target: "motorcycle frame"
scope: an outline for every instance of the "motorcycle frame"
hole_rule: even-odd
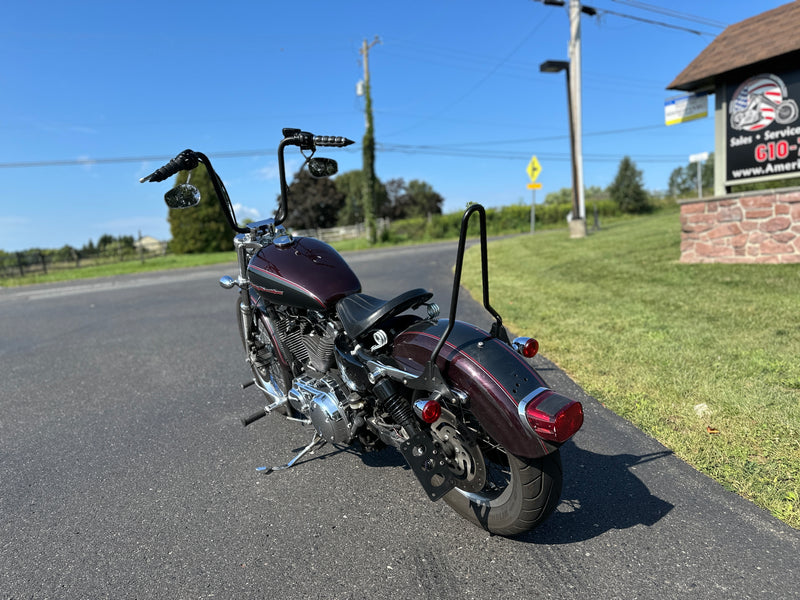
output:
[[[368,356],[365,362],[370,380],[376,381],[385,376],[412,390],[423,391],[447,399],[450,403],[467,405],[488,433],[511,452],[520,456],[539,457],[554,451],[561,445],[540,438],[527,423],[523,408],[532,400],[546,397],[553,411],[572,401],[549,390],[537,372],[512,348],[500,314],[490,305],[489,296],[486,214],[483,205],[473,204],[466,209],[461,221],[449,315],[443,333],[430,321],[422,321],[398,335],[391,355],[400,368]],[[247,344],[253,343],[254,313],[250,298],[250,282],[247,269],[251,258],[267,243],[286,232],[281,225],[288,213],[288,188],[285,175],[284,149],[290,145],[299,146],[301,151],[315,151],[314,136],[299,130],[284,130],[284,139],[279,143],[278,153],[281,188],[280,207],[275,217],[241,227],[237,223],[231,202],[224,186],[205,155],[195,153],[206,167],[229,225],[238,233],[233,241],[237,252],[238,278],[224,283],[225,287],[239,286],[240,310]],[[494,318],[490,333],[456,320],[457,309],[469,221],[476,212],[479,216],[479,231],[483,306]],[[287,401],[276,391],[260,387],[274,402],[266,411]],[[424,364],[422,373],[416,376],[407,367]],[[522,388],[514,382],[521,377],[527,382]],[[449,342],[452,335],[456,343]]]

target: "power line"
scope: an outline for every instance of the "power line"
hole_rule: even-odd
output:
[[[661,7],[638,0],[612,0],[612,1],[643,10],[657,13],[683,20],[694,22],[721,29],[727,27],[726,23],[667,8]]]
[[[688,32],[697,35],[705,35],[715,37],[716,34],[697,30],[652,19],[645,18],[601,8],[590,7],[584,5],[581,10],[590,15],[601,14],[607,14],[638,21],[650,24]],[[643,2],[639,2],[639,8],[656,12],[660,12],[660,7],[649,5]],[[677,16],[683,14],[673,10],[673,18],[685,18]],[[704,24],[720,28],[720,24],[705,22]],[[557,1],[552,3],[563,7],[564,2]],[[701,19],[699,16],[695,19]]]
[[[629,19],[645,23],[659,26],[683,31],[702,36],[707,36],[716,37],[717,34],[689,28],[661,21],[639,17],[606,9],[597,9],[599,13],[612,15]]]
[[[483,57],[473,59],[471,54],[465,54],[458,56],[446,49],[440,49],[430,45],[428,50],[424,50],[424,61],[428,64],[436,64],[465,71],[485,73],[485,66],[490,63],[494,65],[493,74],[526,81],[534,81],[539,83],[538,62],[524,61],[517,60],[513,61],[496,58]],[[626,77],[616,74],[598,73],[584,71],[583,76],[585,80],[601,82],[603,84],[612,84],[616,81],[624,83],[626,89],[651,90],[652,86],[647,81],[640,78]],[[407,54],[403,52],[392,52],[391,48],[382,54],[410,61],[418,61],[423,59],[423,55],[415,54]],[[586,83],[586,87],[597,87],[599,86]],[[542,81],[549,81],[553,78],[542,78]],[[502,63],[499,68],[495,60]],[[552,85],[557,85],[553,80]]]
[[[434,146],[425,146],[425,147],[448,148],[463,146],[510,145],[524,143],[531,143],[560,140],[569,138],[568,134],[561,134],[550,136],[542,136],[534,138],[521,138],[501,140],[492,140],[476,142],[454,142],[441,144]],[[622,133],[631,133],[639,131],[658,129],[664,129],[666,125],[660,124],[655,124],[632,127],[583,133],[584,137],[588,137],[608,135],[614,135]]]
[[[384,137],[390,137],[417,127],[423,123],[442,115],[471,94],[501,68],[522,46],[531,37],[544,25],[549,17],[549,13],[545,18],[540,21],[516,46],[487,73],[464,93],[437,112],[404,129],[389,133]]]
[[[493,150],[482,148],[454,147],[455,144],[431,145],[393,144],[378,143],[375,148],[380,152],[490,159],[517,160],[529,158],[529,151],[515,151]],[[22,168],[74,166],[151,162],[166,162],[174,157],[163,155],[151,155],[134,157],[116,157],[93,159],[74,159],[31,161],[0,163],[0,168]],[[250,150],[210,152],[208,154],[217,158],[237,158],[274,155],[274,149],[264,150]],[[459,145],[468,146],[475,146],[497,144],[526,143],[557,140],[566,137],[562,135],[539,138],[466,143]],[[683,160],[683,155],[637,155],[636,162],[672,162]],[[587,160],[594,162],[618,161],[620,156],[615,154],[585,154]],[[584,135],[607,135],[663,127],[659,125],[620,130],[589,133]],[[563,161],[570,160],[569,153],[539,153],[548,160]],[[352,149],[343,149],[343,152],[356,152]]]
[[[526,151],[497,151],[473,148],[447,148],[432,146],[396,144],[378,144],[377,148],[380,152],[410,154],[419,154],[468,158],[514,160],[527,160],[531,154]],[[654,163],[671,163],[685,161],[685,155],[640,155],[635,156],[637,162]],[[621,158],[621,154],[584,154],[585,159],[591,162],[618,162]],[[539,157],[547,160],[567,162],[571,160],[571,155],[567,153],[538,153]]]
[[[88,166],[98,164],[133,163],[142,162],[167,162],[175,156],[157,155],[130,157],[90,158],[10,162],[0,164],[0,168],[56,167],[61,166]],[[228,158],[262,156],[276,154],[274,149],[267,150],[255,150],[225,151],[212,153],[215,157]]]
[[[550,136],[467,142],[452,142],[432,145],[420,144],[392,144],[378,143],[377,148],[382,152],[415,153],[448,156],[458,156],[480,158],[495,158],[516,159],[523,155],[527,156],[528,151],[523,152],[494,150],[486,149],[485,146],[527,144],[561,140],[566,139],[568,135],[561,134]],[[50,167],[152,162],[166,162],[174,157],[165,155],[151,155],[147,156],[64,159],[0,163],[0,168],[17,168]],[[275,155],[274,149],[251,149],[245,150],[210,152],[208,154],[217,158],[237,158]],[[613,135],[665,128],[663,124],[654,124],[632,127],[583,133],[585,137]],[[651,162],[674,160],[674,155],[646,155]],[[595,159],[609,158],[615,155],[594,155]],[[358,149],[348,148],[343,152],[354,152]],[[569,158],[565,153],[564,161]]]

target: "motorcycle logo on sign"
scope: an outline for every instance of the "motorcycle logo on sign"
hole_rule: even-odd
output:
[[[774,121],[780,124],[786,124],[794,122],[798,117],[798,106],[796,102],[788,97],[787,89],[782,79],[772,74],[761,74],[748,79],[737,88],[730,104],[730,123],[732,129],[742,131],[758,131],[768,126]]]

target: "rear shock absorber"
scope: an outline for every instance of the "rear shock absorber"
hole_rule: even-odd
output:
[[[384,377],[375,383],[373,390],[379,402],[383,407],[391,416],[395,422],[405,429],[409,435],[415,434],[419,429],[415,419],[412,406],[406,401],[398,391],[394,382]]]

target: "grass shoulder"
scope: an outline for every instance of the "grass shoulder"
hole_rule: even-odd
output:
[[[177,269],[233,262],[237,259],[234,252],[218,252],[202,254],[168,255],[150,258],[144,261],[134,260],[119,262],[111,262],[74,268],[50,268],[47,273],[32,273],[22,277],[8,277],[0,279],[0,287],[16,287],[26,285],[88,279],[135,273]]]
[[[796,528],[800,527],[800,362],[800,315],[796,308],[800,292],[800,265],[688,265],[680,263],[680,222],[673,211],[614,222],[581,240],[570,240],[563,230],[492,242],[489,252],[492,301],[512,330],[537,336],[544,354],[571,375],[592,396],[661,441],[689,463]],[[481,297],[478,250],[472,248],[467,255],[464,283],[476,298]]]

